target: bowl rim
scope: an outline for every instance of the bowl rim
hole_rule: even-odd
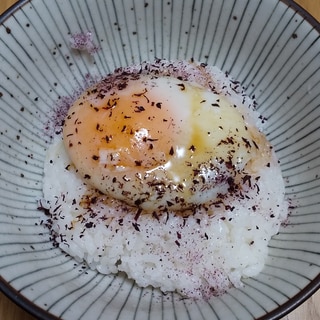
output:
[[[255,320],[276,320],[285,316],[301,305],[315,293],[320,289],[320,273],[310,283],[289,300],[267,314]],[[59,320],[59,318],[35,304],[14,288],[0,275],[0,291],[13,302],[31,315],[38,319],[49,320]],[[292,9],[306,21],[320,34],[320,21],[319,21],[297,3],[293,0],[279,0],[277,1],[282,2]],[[0,24],[4,26],[5,21],[11,17],[16,12],[24,6],[33,1],[34,0],[18,0],[0,15]]]

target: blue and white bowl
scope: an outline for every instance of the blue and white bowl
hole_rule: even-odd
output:
[[[204,0],[167,1],[149,0],[22,0],[0,17],[0,260],[1,290],[36,317],[42,319],[194,319],[227,320],[276,319],[291,311],[319,288],[320,280],[320,51],[320,25],[291,0],[226,0],[222,1]],[[266,131],[280,159],[288,197],[293,207],[287,227],[281,229],[269,244],[269,257],[264,269],[259,276],[245,280],[245,286],[206,302],[182,300],[174,294],[162,295],[157,290],[139,288],[122,275],[104,276],[81,265],[52,245],[49,232],[43,225],[46,216],[37,209],[37,201],[42,195],[43,164],[50,133],[45,128],[48,118],[60,97],[69,97],[82,85],[87,76],[100,77],[118,67],[156,58],[172,59],[196,59],[227,71],[247,88],[247,92],[257,100],[260,112],[268,119]],[[93,55],[71,49],[69,41],[72,33],[91,32],[95,43],[100,49]]]

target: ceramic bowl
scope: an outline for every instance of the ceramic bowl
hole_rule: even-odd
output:
[[[240,320],[280,318],[292,310],[318,289],[320,281],[320,87],[320,25],[292,1],[266,0],[226,0],[222,1],[200,0],[171,1],[139,0],[122,1],[108,0],[27,0],[19,2],[1,17],[0,34],[0,260],[1,290],[17,303],[39,319],[181,319]],[[44,129],[51,111],[61,97],[70,97],[87,76],[100,78],[117,67],[157,58],[172,59],[195,59],[218,67],[240,81],[250,95],[255,97],[260,111],[268,120],[266,130],[280,160],[286,187],[287,197],[291,199],[292,211],[287,224],[270,242],[268,259],[264,269],[257,277],[244,280],[245,286],[205,302],[184,300],[173,294],[163,295],[151,288],[139,288],[123,276],[104,276],[81,265],[52,245],[49,231],[43,226],[44,214],[37,207],[42,194],[43,163],[50,136]],[[70,35],[91,32],[97,51],[91,54],[70,48]]]

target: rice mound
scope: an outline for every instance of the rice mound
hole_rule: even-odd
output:
[[[198,299],[208,299],[214,295],[221,295],[232,286],[241,287],[241,278],[255,276],[262,270],[268,253],[268,243],[271,237],[278,232],[280,226],[287,216],[288,207],[285,197],[284,185],[279,164],[274,153],[270,166],[261,168],[257,174],[259,178],[244,184],[241,195],[234,193],[216,201],[200,206],[190,214],[184,214],[168,211],[149,214],[143,214],[136,208],[130,207],[119,201],[111,199],[89,186],[77,176],[76,170],[72,165],[64,148],[61,135],[57,135],[48,150],[45,163],[43,187],[44,199],[42,204],[50,213],[49,226],[59,247],[78,261],[85,261],[89,267],[105,274],[124,272],[141,287],[152,286],[160,289],[164,292],[175,291],[186,297]],[[263,120],[254,109],[255,103],[245,95],[243,90],[237,82],[232,81],[218,69],[193,63],[179,62],[175,63],[159,60],[156,67],[158,74],[164,74],[173,65],[170,75],[182,77],[196,74],[195,79],[198,83],[216,90],[230,97],[234,104],[245,109],[246,120],[251,121],[261,128]],[[146,63],[127,69],[116,70],[111,77],[124,70],[132,72],[148,72],[155,68],[154,64]]]

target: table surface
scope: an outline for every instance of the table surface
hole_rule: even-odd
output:
[[[320,320],[320,290],[299,307],[281,320]],[[4,295],[5,294],[0,293],[0,319],[9,320],[34,320],[36,319],[16,305]],[[296,2],[309,12],[320,22],[320,0],[296,0]],[[0,13],[1,13],[11,6],[17,0],[0,0]]]

